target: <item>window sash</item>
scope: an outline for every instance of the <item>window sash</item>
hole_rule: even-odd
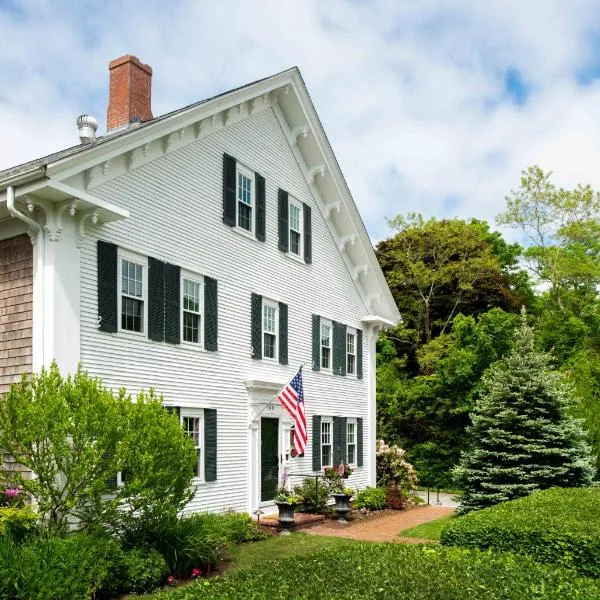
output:
[[[331,369],[331,325],[327,323],[321,323],[321,339],[320,343],[321,355],[321,368],[327,370]]]
[[[197,462],[194,468],[194,478],[203,478],[204,424],[203,413],[196,412],[182,412],[180,418],[181,424],[185,435],[191,438],[197,451]]]
[[[354,375],[356,372],[356,334],[352,332],[347,333],[346,346],[346,371],[348,375]]]
[[[253,232],[253,200],[254,190],[253,186],[254,174],[249,171],[238,166],[237,175],[236,196],[237,200],[236,204],[237,208],[237,226],[249,232]]]
[[[119,304],[120,330],[135,333],[144,333],[146,317],[146,265],[136,257],[119,255]]]
[[[295,203],[290,201],[289,206],[289,252],[300,257],[302,254],[302,208]]]
[[[263,325],[263,358],[273,359],[277,358],[278,330],[278,307],[271,303],[265,302],[263,300],[263,307],[262,311],[263,317],[262,321]]]
[[[332,466],[332,421],[328,420],[321,420],[321,427],[320,437],[321,447],[321,463],[323,467]]]
[[[182,340],[189,343],[202,344],[202,314],[203,310],[202,281],[194,278],[188,275],[182,275],[181,294],[181,322]]]
[[[356,421],[352,420],[347,422],[346,440],[347,442],[347,459],[349,464],[354,464],[356,461]]]

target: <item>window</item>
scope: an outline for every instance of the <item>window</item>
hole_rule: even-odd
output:
[[[346,333],[346,369],[347,375],[356,375],[356,335],[354,331]]]
[[[331,370],[331,324],[328,322],[321,322],[321,328],[320,326],[321,333],[320,337],[321,357],[321,369],[326,370]]]
[[[355,464],[356,460],[356,419],[347,419],[347,430],[346,434],[347,448],[347,461],[349,465]]]
[[[253,232],[253,174],[237,165],[237,226],[249,232]]]
[[[321,423],[321,463],[322,467],[332,467],[332,419],[322,418]]]
[[[146,304],[145,300],[146,292],[146,263],[140,258],[132,257],[128,256],[121,256],[119,261],[120,275],[120,291],[119,298],[120,302],[121,330],[143,333],[145,328],[145,316]]]
[[[290,200],[289,207],[289,252],[299,257],[302,257],[302,213],[301,206]]]
[[[273,359],[277,358],[278,317],[277,305],[263,301],[263,357]]]
[[[182,410],[180,418],[185,435],[191,438],[197,451],[197,461],[194,467],[194,477],[204,479],[203,466],[203,446],[204,442],[203,427],[203,410]]]
[[[198,344],[202,343],[201,327],[202,325],[202,297],[201,293],[202,287],[201,281],[184,275],[182,278],[182,321],[183,341]]]

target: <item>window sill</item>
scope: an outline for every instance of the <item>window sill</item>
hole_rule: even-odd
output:
[[[231,229],[238,234],[250,240],[252,240],[256,242],[260,242],[259,241],[256,237],[255,233],[247,230],[238,226],[235,226]]]
[[[129,330],[122,329],[118,329],[118,331],[113,333],[120,336],[129,337],[136,339],[149,339],[146,332],[137,332]]]
[[[288,251],[285,254],[288,258],[297,262],[300,264],[306,265],[307,264],[303,258]]]

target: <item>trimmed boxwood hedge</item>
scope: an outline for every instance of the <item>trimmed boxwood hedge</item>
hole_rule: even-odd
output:
[[[451,520],[443,528],[440,541],[444,545],[514,552],[530,556],[539,562],[556,564],[576,569],[581,575],[600,578],[600,488],[551,488],[514,501],[507,502]]]
[[[600,599],[600,586],[595,580],[579,578],[572,570],[548,567],[521,556],[508,554],[498,555],[481,551],[425,546],[405,546],[397,544],[358,543],[342,548],[328,549],[301,557],[292,557],[271,562],[252,569],[238,571],[227,576],[198,581],[182,588],[162,591],[151,596],[153,600],[238,600],[245,597],[254,600],[304,600],[312,599],[329,600],[359,600],[375,598],[385,600],[421,600],[425,598],[440,600],[524,600]]]

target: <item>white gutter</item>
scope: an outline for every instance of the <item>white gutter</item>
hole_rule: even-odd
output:
[[[39,232],[41,229],[41,225],[36,221],[30,217],[22,213],[16,208],[15,203],[15,195],[13,186],[9,185],[6,190],[6,197],[7,207],[10,214],[14,217],[20,220],[28,225],[31,230],[32,228],[35,232]]]

